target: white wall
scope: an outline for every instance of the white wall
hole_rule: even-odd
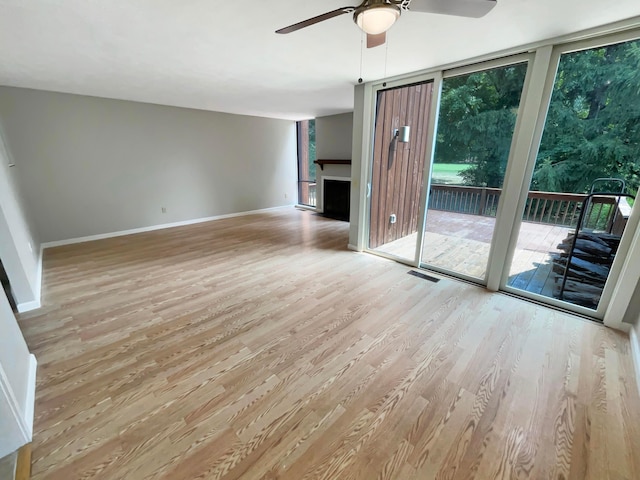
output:
[[[22,310],[26,310],[28,305],[37,307],[40,293],[39,258],[39,242],[33,234],[34,229],[29,223],[25,214],[25,210],[15,176],[16,167],[9,167],[12,158],[3,141],[4,136],[0,135],[0,257],[10,280],[13,293],[16,301]]]
[[[352,147],[353,121],[353,113],[341,114],[316,118],[316,159],[347,160],[351,159]],[[317,165],[316,174],[317,185],[316,192],[318,210],[322,211],[323,199],[323,188],[322,177],[327,176],[351,178],[351,167],[347,165],[325,165],[323,170]]]
[[[362,251],[364,247],[364,238],[363,234],[365,222],[366,205],[362,205],[362,198],[366,189],[366,166],[362,164],[363,152],[367,150],[370,138],[365,127],[368,120],[367,116],[370,111],[367,100],[367,89],[372,90],[365,84],[361,84],[354,87],[354,104],[352,141],[351,190],[350,220],[349,241],[350,248]]]
[[[640,393],[640,316],[638,316],[635,322],[632,326],[630,333],[631,350],[633,358],[635,370],[636,382],[639,391]]]
[[[4,292],[0,291],[0,458],[12,452],[30,440],[33,406],[28,403],[33,402],[34,372],[31,372],[32,360],[22,335]]]
[[[292,204],[296,198],[296,141],[295,122],[269,119],[7,87],[0,87],[0,119],[8,146],[16,162],[27,208],[35,224],[41,241],[49,242],[213,216]]]

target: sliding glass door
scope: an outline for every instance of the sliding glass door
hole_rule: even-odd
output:
[[[630,215],[640,180],[640,42],[620,33],[608,42],[596,40],[539,49],[535,52],[409,79],[372,87],[376,97],[368,191],[368,250],[505,291],[602,319],[629,242],[622,238],[628,223],[637,221]]]
[[[485,278],[503,184],[527,69],[527,62],[468,72],[448,72],[443,80],[434,160],[431,170],[429,198],[421,260],[424,266],[480,281]]]

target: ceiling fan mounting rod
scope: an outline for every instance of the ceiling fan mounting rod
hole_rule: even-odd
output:
[[[355,12],[361,12],[372,8],[381,7],[397,7],[400,9],[407,0],[364,0],[359,6],[355,7]]]

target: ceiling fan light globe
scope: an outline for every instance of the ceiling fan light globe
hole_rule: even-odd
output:
[[[391,5],[382,5],[376,8],[370,8],[357,13],[356,20],[356,24],[366,33],[372,35],[377,35],[387,31],[396,21],[400,15],[400,9]]]

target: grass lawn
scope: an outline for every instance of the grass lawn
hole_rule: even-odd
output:
[[[470,166],[469,164],[434,163],[432,171],[432,183],[443,184],[462,184],[462,178],[459,174]]]

